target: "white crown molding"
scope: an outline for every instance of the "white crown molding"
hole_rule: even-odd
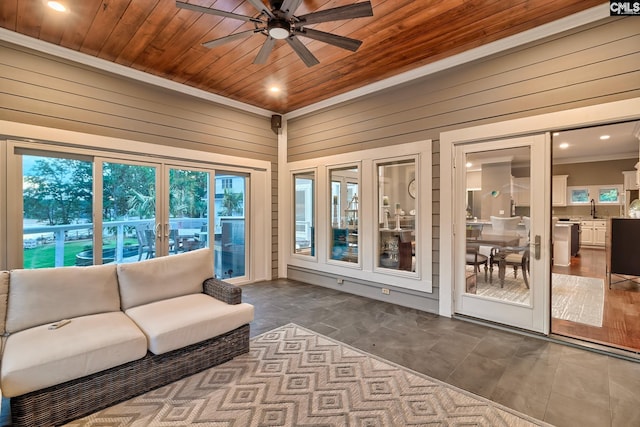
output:
[[[290,119],[311,113],[344,102],[423,77],[506,50],[532,42],[556,34],[591,23],[610,16],[609,3],[603,4],[512,36],[493,42],[398,75],[363,87],[293,111],[284,115],[285,119]]]
[[[0,28],[0,40],[5,41],[24,47],[92,67],[118,75],[172,90],[243,111],[269,117],[274,113],[270,111],[195,88],[128,67],[50,43],[2,28]]]

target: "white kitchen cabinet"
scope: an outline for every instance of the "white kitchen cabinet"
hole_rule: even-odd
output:
[[[607,220],[581,220],[580,237],[580,245],[604,247],[606,242]]]
[[[637,171],[623,171],[624,181],[624,190],[638,190],[639,188],[637,178],[638,178]]]
[[[521,177],[519,178],[513,178],[512,183],[512,195],[514,202],[515,206],[530,206],[530,177]]]
[[[568,175],[554,175],[552,178],[552,206],[567,206],[567,183]]]
[[[588,246],[593,245],[594,238],[593,235],[593,221],[581,221],[580,240],[581,246]]]
[[[607,222],[605,221],[601,221],[595,220],[597,221],[593,221],[594,225],[593,244],[595,246],[599,246],[604,247],[606,242],[606,238]]]

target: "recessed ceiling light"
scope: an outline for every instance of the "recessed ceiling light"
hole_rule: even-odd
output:
[[[273,85],[275,86],[271,86],[269,89],[270,92],[275,94],[280,93],[280,87]]]
[[[471,162],[467,162],[466,165],[467,168],[472,166],[473,164]]]
[[[562,142],[559,146],[560,149],[565,149],[569,147],[569,144],[565,142],[563,144]]]
[[[560,132],[555,132],[551,135],[555,136],[559,136],[560,134]]]
[[[67,10],[65,6],[61,3],[56,1],[48,1],[47,4],[49,7],[56,11],[60,12],[64,12]]]
[[[601,136],[600,137],[601,140],[606,140],[610,138],[610,135],[603,135]]]

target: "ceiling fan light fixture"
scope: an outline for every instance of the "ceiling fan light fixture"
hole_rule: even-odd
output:
[[[290,35],[291,26],[287,21],[278,19],[273,20],[269,21],[268,26],[268,30],[267,28],[268,33],[272,38],[280,40],[285,39]]]
[[[59,12],[66,12],[66,7],[61,3],[57,1],[47,1],[47,6],[48,6],[52,9]]]

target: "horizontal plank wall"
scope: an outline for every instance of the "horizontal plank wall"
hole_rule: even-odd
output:
[[[277,138],[271,129],[270,118],[242,111],[166,89],[132,80],[6,42],[0,42],[0,119],[15,122],[182,148],[271,162],[274,172],[274,198],[277,197]],[[277,219],[277,203],[272,202],[272,215]],[[277,249],[272,254],[276,259],[272,264],[277,266]],[[273,270],[273,278],[278,276],[277,267]],[[257,213],[266,207],[253,207]],[[272,233],[277,236],[277,229]]]
[[[183,94],[138,82],[4,42],[0,42],[0,76],[2,83],[0,118],[11,121],[152,143],[275,162],[277,158],[276,137],[270,129],[270,118],[247,113]]]
[[[434,274],[438,276],[439,218],[439,134],[444,131],[632,98],[640,96],[640,26],[636,17],[610,18],[577,29],[428,76],[418,80],[319,111],[288,120],[288,162],[426,139],[434,140],[433,165],[433,249]],[[434,294],[427,297],[437,299],[438,277],[434,277]]]

